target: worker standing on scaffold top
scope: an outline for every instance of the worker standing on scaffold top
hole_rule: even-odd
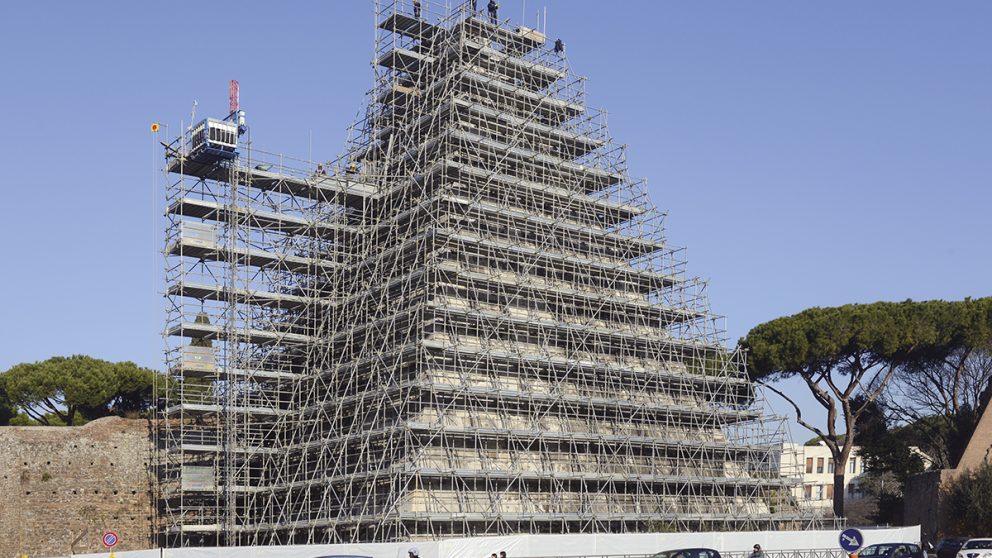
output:
[[[421,0],[413,0],[413,12],[414,18],[419,19],[421,18]]]
[[[499,6],[496,0],[489,0],[487,8],[491,22],[494,26],[498,24],[498,12]]]
[[[554,53],[561,55],[564,53],[565,46],[563,41],[559,38],[557,38],[554,44]]]

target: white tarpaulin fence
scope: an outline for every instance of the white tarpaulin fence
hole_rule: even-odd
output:
[[[375,558],[406,558],[408,549],[416,546],[422,558],[486,558],[494,552],[506,551],[508,558],[605,556],[616,555],[646,555],[669,549],[696,547],[709,547],[724,552],[747,552],[757,543],[768,552],[803,550],[839,550],[839,530],[818,531],[783,531],[631,534],[518,535],[512,536],[465,538],[412,543],[301,545],[258,547],[222,547],[142,550],[115,553],[115,558],[310,558],[333,555],[364,556]],[[863,530],[866,545],[885,542],[920,542],[920,526]],[[109,552],[93,554],[75,555],[81,558],[108,558]]]

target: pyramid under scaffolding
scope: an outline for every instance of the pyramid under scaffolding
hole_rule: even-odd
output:
[[[161,545],[272,544],[416,540],[468,535],[806,528],[812,520],[797,508],[780,470],[781,430],[762,416],[740,354],[728,349],[698,281],[686,275],[682,252],[666,244],[660,214],[649,202],[644,184],[629,177],[623,150],[607,133],[604,113],[585,106],[583,82],[538,31],[495,23],[465,5],[415,18],[410,4],[378,2],[375,84],[343,158],[318,165],[271,154],[229,140],[233,124],[209,120],[200,137],[188,132],[167,149],[167,394],[159,409],[157,533]],[[213,158],[197,148],[215,130],[226,146]]]

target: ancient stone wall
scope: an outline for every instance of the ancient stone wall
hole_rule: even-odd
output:
[[[905,521],[906,525],[921,524],[921,536],[935,544],[941,537],[965,535],[964,533],[947,532],[946,517],[946,493],[949,486],[960,475],[981,465],[992,457],[992,407],[987,402],[980,419],[956,468],[927,472],[908,479],[904,489],[904,497]]]
[[[957,469],[961,471],[973,469],[987,461],[992,453],[992,411],[990,411],[990,406],[986,406],[963,454],[957,465]]]
[[[943,496],[947,486],[958,475],[956,470],[933,470],[908,478],[904,488],[904,525],[921,525],[921,536],[935,546],[939,539],[948,535],[941,520],[945,516],[942,507],[945,503]]]
[[[147,549],[151,544],[152,513],[150,491],[152,487],[149,466],[149,423],[144,420],[131,420],[112,417],[98,420],[81,427],[0,427],[0,558],[8,558],[26,554],[31,557],[102,551],[101,536],[109,529],[120,535],[120,542],[115,550]]]

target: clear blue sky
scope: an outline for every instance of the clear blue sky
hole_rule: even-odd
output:
[[[716,2],[529,0],[525,8],[532,27],[535,12],[548,5],[548,34],[564,38],[573,70],[588,77],[589,104],[608,109],[614,138],[628,145],[631,174],[648,177],[654,202],[668,213],[669,240],[688,247],[690,271],[709,280],[713,310],[726,316],[732,341],[760,322],[809,307],[881,300],[959,298],[992,294],[989,211],[992,206],[992,3],[986,1],[926,2],[908,0]],[[6,210],[0,226],[3,249],[0,371],[18,362],[76,353],[160,368],[163,318],[160,202],[153,192],[153,165],[162,161],[147,128],[153,120],[177,126],[198,99],[200,116],[225,114],[228,79],[239,78],[254,141],[268,150],[306,157],[311,131],[315,159],[335,156],[371,82],[373,23],[371,1],[328,2],[6,2],[0,9],[0,174]],[[521,0],[503,0],[504,14],[518,18],[525,7]]]

